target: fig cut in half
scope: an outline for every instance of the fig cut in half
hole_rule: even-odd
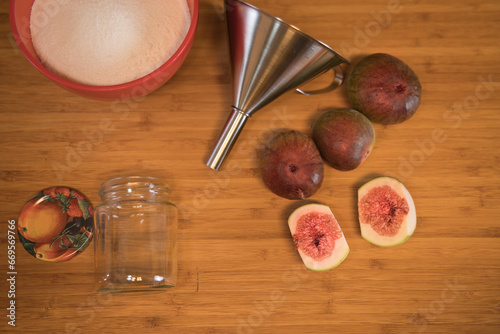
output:
[[[414,233],[416,226],[416,211],[414,202],[409,192],[403,184],[395,178],[389,177],[378,177],[360,187],[358,191],[358,210],[361,233],[362,237],[373,244],[380,246],[395,246],[403,243]]]
[[[338,223],[331,210],[328,206],[321,204],[307,204],[298,208],[289,216],[288,223],[293,240],[300,256],[307,269],[314,271],[324,271],[332,269],[342,263],[349,253],[349,248],[344,235]]]

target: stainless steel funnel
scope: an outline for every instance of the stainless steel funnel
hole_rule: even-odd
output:
[[[311,37],[281,20],[249,4],[239,0],[226,0],[225,5],[230,55],[231,71],[233,78],[233,109],[207,162],[207,166],[213,169],[218,170],[234,144],[248,117],[287,91],[294,89],[326,71],[347,61],[327,45]]]

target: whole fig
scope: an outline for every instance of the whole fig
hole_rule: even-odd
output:
[[[260,174],[265,185],[275,194],[282,197],[293,200],[304,199],[313,195],[320,187],[323,181],[324,173],[323,162],[320,154],[313,140],[307,135],[301,132],[293,130],[278,133],[266,146],[260,161]]]
[[[346,108],[334,109],[326,112],[316,119],[313,125],[313,138],[323,158],[329,165],[338,170],[347,171],[357,168],[369,155],[373,147],[375,139],[375,132],[371,123],[366,116],[355,110]]]
[[[349,74],[347,82],[348,98],[353,108],[361,112],[365,115],[373,122],[386,125],[401,123],[407,120],[413,116],[419,107],[421,99],[421,84],[415,72],[405,63],[396,57],[382,53],[377,53],[365,57],[354,66]]]

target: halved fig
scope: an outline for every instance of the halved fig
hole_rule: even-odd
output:
[[[349,253],[349,248],[344,235],[338,223],[331,210],[328,206],[321,204],[309,204],[301,206],[297,209],[289,216],[288,223],[293,240],[300,256],[307,269],[314,271],[324,271],[332,269],[342,263]]]
[[[360,187],[358,191],[358,209],[361,234],[364,239],[378,246],[391,246],[398,245],[405,242],[415,231],[417,221],[416,216],[416,211],[413,199],[409,192],[403,184],[395,178],[387,177],[378,177]]]

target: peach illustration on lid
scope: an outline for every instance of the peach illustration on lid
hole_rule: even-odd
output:
[[[59,262],[69,260],[85,249],[89,244],[93,234],[93,208],[84,195],[74,189],[66,187],[51,187],[41,191],[34,196],[25,204],[20,213],[18,221],[18,234],[23,247],[32,255],[41,260],[53,262]]]

